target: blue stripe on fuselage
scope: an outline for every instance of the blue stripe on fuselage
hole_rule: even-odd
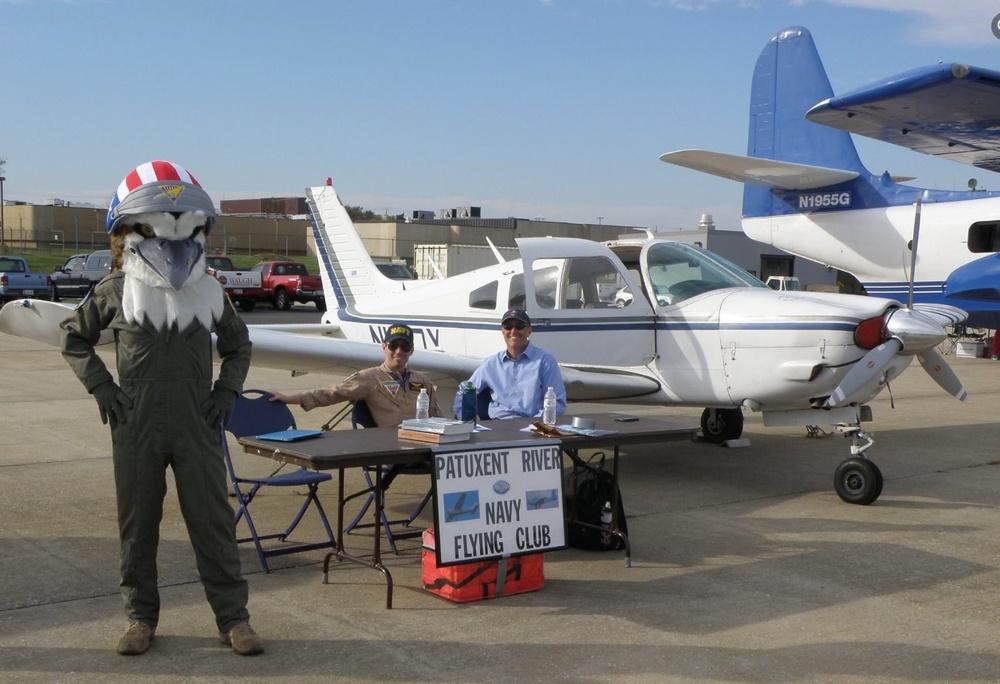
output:
[[[611,322],[535,323],[532,330],[539,333],[615,332],[636,331],[734,331],[743,330],[752,331],[796,331],[809,330],[839,332],[853,332],[859,323],[852,321],[743,321],[721,324],[717,322],[701,322],[671,321],[660,319],[654,323],[650,321],[628,323],[619,321]],[[456,319],[451,320],[396,316],[390,317],[361,315],[345,310],[338,310],[337,317],[342,322],[368,325],[373,343],[384,340],[384,329],[402,319],[416,331],[433,339],[436,344],[440,337],[440,330],[479,331],[500,331],[495,320],[479,322]]]

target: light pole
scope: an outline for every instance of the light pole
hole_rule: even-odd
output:
[[[4,208],[3,185],[5,178],[4,176],[0,176],[0,247],[3,247],[5,243],[5,235]]]

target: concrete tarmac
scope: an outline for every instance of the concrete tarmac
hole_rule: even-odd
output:
[[[845,505],[832,490],[833,470],[849,453],[850,442],[837,434],[808,439],[803,428],[765,429],[754,414],[747,417],[748,448],[728,449],[693,442],[628,449],[622,463],[622,488],[633,549],[633,566],[625,568],[622,555],[569,549],[545,555],[545,587],[537,592],[466,604],[450,603],[421,589],[419,540],[403,541],[400,554],[386,558],[396,582],[393,610],[386,610],[382,575],[351,563],[334,564],[329,585],[321,584],[322,551],[275,558],[269,575],[262,572],[251,546],[242,546],[243,571],[250,584],[252,623],[267,642],[264,655],[240,658],[219,643],[172,489],[168,490],[160,546],[161,623],[149,652],[139,657],[119,657],[114,646],[126,623],[118,590],[117,539],[109,434],[95,406],[55,349],[0,334],[0,682],[216,682],[239,681],[324,682],[990,682],[1000,680],[1000,509],[1000,461],[997,452],[1000,362],[946,356],[970,391],[967,405],[944,395],[915,364],[873,404],[875,444],[869,453],[885,474],[884,494],[873,506]],[[246,387],[291,390],[327,384],[336,378],[253,369]],[[256,503],[258,524],[284,523],[301,500],[301,492],[266,493]],[[401,477],[389,492],[390,507],[400,513],[415,505],[426,481]],[[268,472],[269,461],[240,453],[237,462],[247,471]],[[664,413],[697,421],[699,410],[638,408],[636,414]],[[321,425],[330,412],[297,413],[302,428]],[[371,537],[353,534],[346,537],[349,552],[365,553]],[[316,536],[318,523],[310,516],[301,537]],[[324,498],[333,511],[336,491],[331,487]],[[602,409],[579,405],[571,415]]]

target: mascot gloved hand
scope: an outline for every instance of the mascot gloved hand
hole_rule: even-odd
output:
[[[98,403],[102,424],[109,424],[113,430],[119,423],[126,423],[133,406],[132,400],[112,381],[108,381],[96,386],[91,393]]]
[[[237,393],[231,390],[220,388],[214,388],[207,400],[202,404],[201,409],[206,420],[212,428],[217,429],[227,424],[232,415],[237,398]]]

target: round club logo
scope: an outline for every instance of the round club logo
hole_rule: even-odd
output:
[[[1000,39],[1000,13],[992,18],[991,29],[993,34],[996,38]]]

